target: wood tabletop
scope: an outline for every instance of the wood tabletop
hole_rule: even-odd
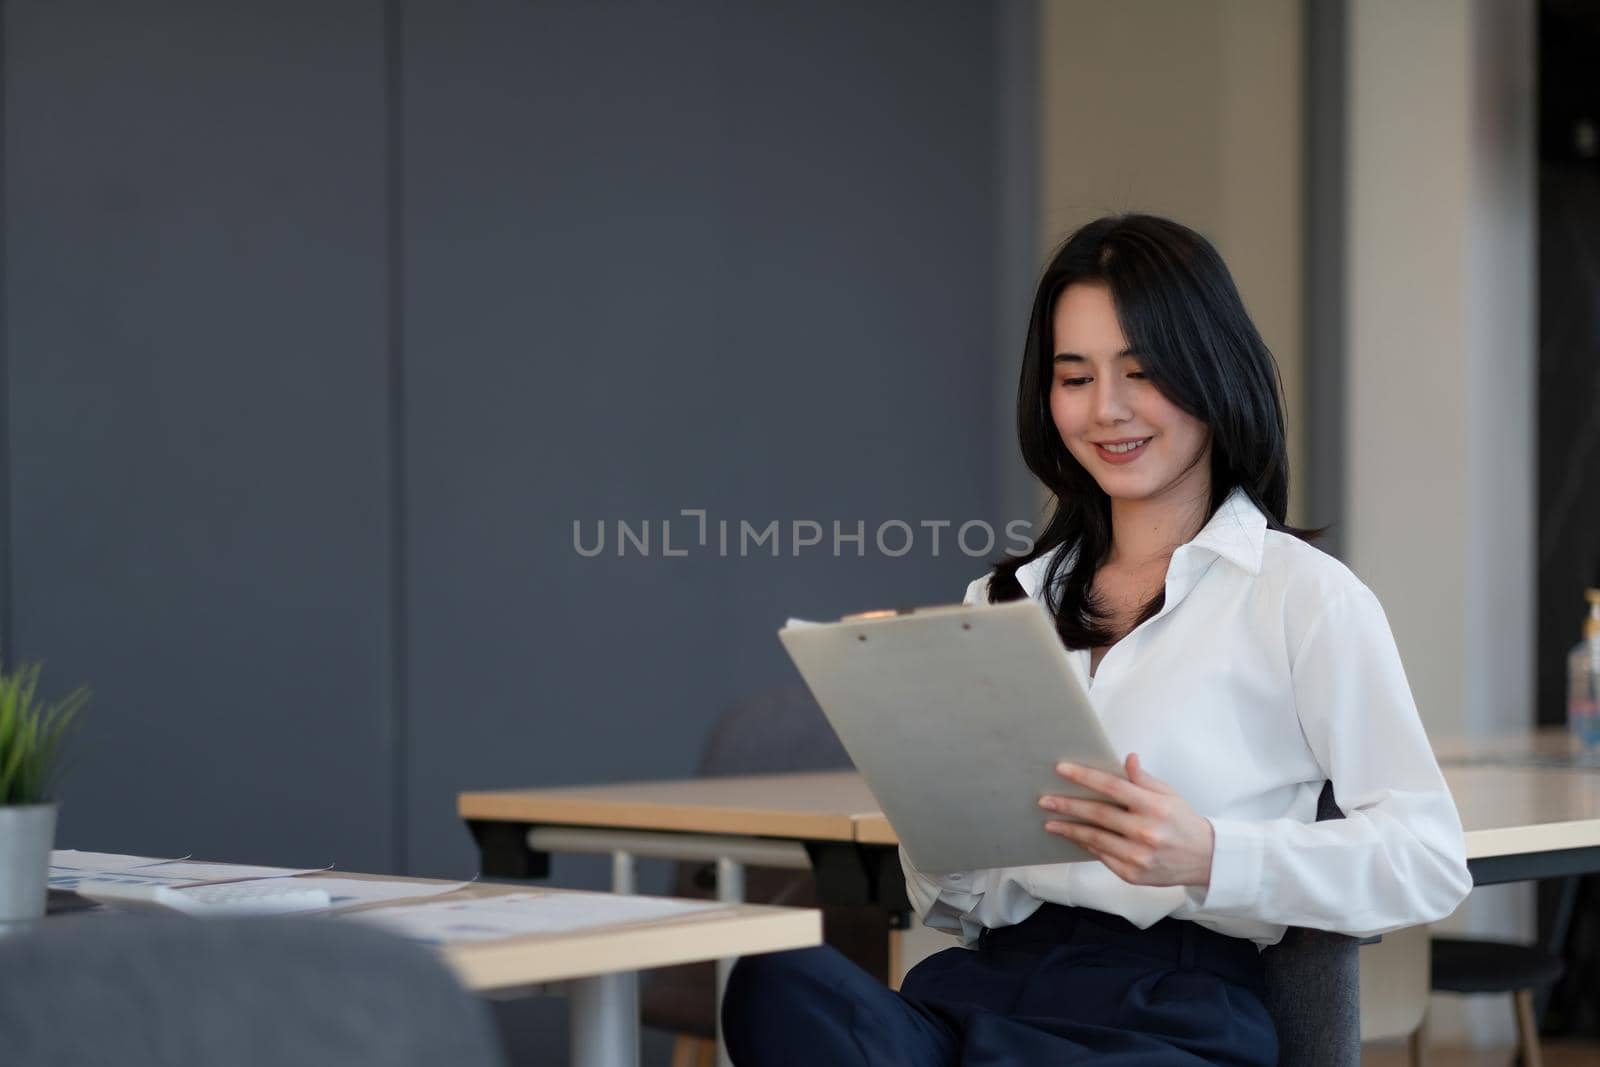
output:
[[[1442,768],[1462,819],[1469,859],[1600,846],[1600,771],[1484,765],[1459,766],[1446,763]]]
[[[821,913],[812,909],[739,904],[719,906],[672,917],[570,931],[445,945],[438,950],[466,988],[482,991],[507,988],[742,955],[814,946],[822,943]],[[423,898],[377,903],[339,912],[370,911],[391,907],[519,893],[550,895],[576,892],[571,890],[492,883],[474,883],[455,891]],[[325,877],[440,884],[437,880],[400,878],[331,871]],[[320,875],[301,876],[312,881]]]
[[[1527,758],[1556,761],[1567,760],[1582,761],[1585,753],[1578,739],[1565,726],[1554,726],[1477,738],[1451,737],[1434,739],[1432,745],[1437,759],[1443,764],[1504,760],[1511,761]]]
[[[1486,765],[1458,766],[1446,763],[1442,768],[1462,819],[1468,860],[1600,845],[1600,770],[1586,771]],[[880,811],[857,821],[857,839],[863,843],[898,844],[898,837]]]
[[[845,841],[856,840],[856,820],[879,812],[879,804],[855,771],[678,780],[548,789],[460,793],[457,813],[464,819],[500,820],[558,825],[781,837],[791,839]]]
[[[741,834],[807,840],[854,840],[865,844],[896,845],[897,836],[858,774],[842,772],[826,774],[768,775],[556,789],[462,794],[459,807],[463,817],[558,825]],[[1440,746],[1444,773],[1463,819],[1469,860],[1600,845],[1600,770],[1451,762],[1478,756],[1487,741]],[[1565,749],[1564,732],[1508,738],[1492,751],[1527,754]]]

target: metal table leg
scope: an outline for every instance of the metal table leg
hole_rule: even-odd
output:
[[[636,972],[623,972],[573,980],[567,983],[569,1002],[569,1026],[572,1067],[639,1067],[638,982]]]
[[[718,900],[728,903],[742,903],[745,895],[745,869],[741,863],[726,857],[718,858],[717,869]],[[731,957],[716,960],[715,967],[716,1001],[715,1008],[715,1028],[717,1043],[717,1067],[733,1067],[723,1038],[721,1022],[721,1009],[728,978],[736,959]]]
[[[614,850],[612,854],[612,892],[620,894],[631,895],[636,892],[635,863],[633,854],[624,850]]]

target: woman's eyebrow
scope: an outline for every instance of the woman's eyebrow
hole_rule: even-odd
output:
[[[1057,353],[1053,358],[1053,363],[1072,362],[1088,362],[1087,357],[1073,352]],[[1136,358],[1140,355],[1137,350],[1130,347],[1116,354],[1113,358],[1117,359],[1128,358]]]

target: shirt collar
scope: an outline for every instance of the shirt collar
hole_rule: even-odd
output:
[[[1193,540],[1179,549],[1194,552],[1207,552],[1228,560],[1249,574],[1259,574],[1262,564],[1267,518],[1241,488],[1235,488],[1207,524]]]
[[[1252,575],[1259,574],[1262,563],[1267,518],[1242,489],[1236,487],[1195,538],[1175,551],[1174,556],[1203,554],[1225,559]],[[1058,547],[1019,567],[1015,575],[1025,594],[1031,598],[1036,597],[1051,561],[1065,546]],[[1070,566],[1071,555],[1062,566]]]

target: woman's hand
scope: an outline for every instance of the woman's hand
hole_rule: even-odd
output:
[[[1135,753],[1126,759],[1127,779],[1076,764],[1059,763],[1055,771],[1067,780],[1094,792],[1106,799],[1086,799],[1050,794],[1039,799],[1040,808],[1070,817],[1078,822],[1046,821],[1045,829],[1082,846],[1127,883],[1154,886],[1209,886],[1215,834],[1209,821],[1198,814],[1168,785],[1143,770]]]

